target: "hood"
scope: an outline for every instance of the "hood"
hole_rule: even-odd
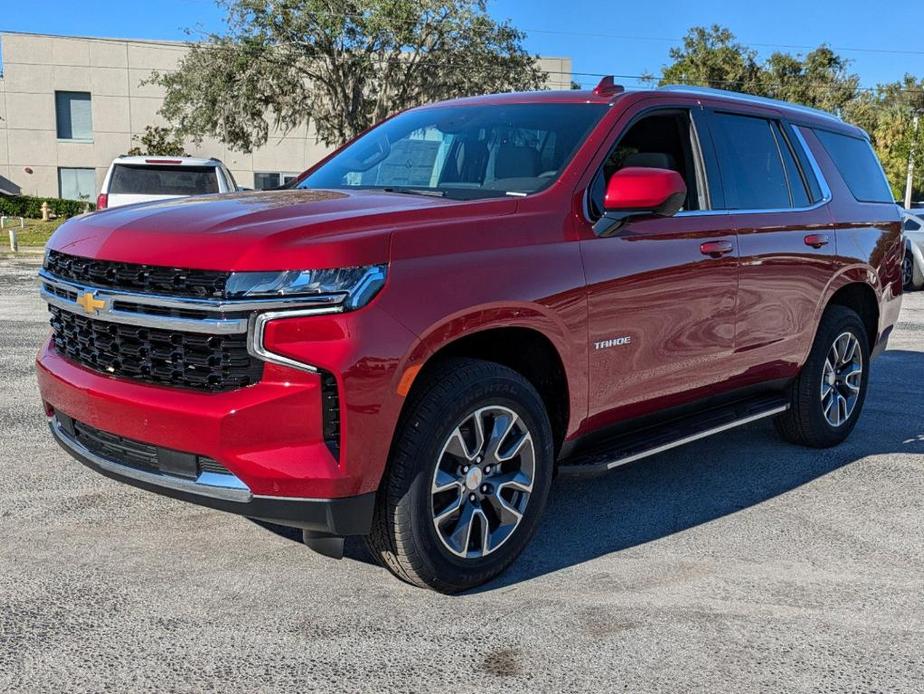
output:
[[[459,201],[436,197],[388,193],[380,191],[301,190],[297,189],[193,197],[114,208],[75,218],[58,228],[47,247],[69,254],[121,262],[215,270],[264,270],[307,269],[380,263],[387,260],[389,233],[405,226],[438,225],[445,220],[485,214],[500,215],[516,211],[516,200]]]

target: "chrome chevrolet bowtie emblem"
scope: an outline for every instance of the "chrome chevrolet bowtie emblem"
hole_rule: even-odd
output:
[[[83,308],[86,313],[91,314],[96,314],[101,309],[105,307],[105,301],[97,299],[94,292],[86,292],[77,296],[76,303]]]

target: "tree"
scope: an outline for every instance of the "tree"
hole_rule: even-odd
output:
[[[823,45],[807,54],[804,59],[787,53],[774,52],[761,69],[757,92],[763,95],[806,105],[840,114],[849,103],[858,97],[859,77],[848,72],[848,61],[835,53],[828,47]]]
[[[917,79],[911,75],[905,75],[903,79],[890,83],[878,85],[874,91],[869,91],[850,105],[845,114],[846,119],[864,128],[870,135],[888,177],[896,199],[903,199],[906,182],[908,162],[913,153],[915,158],[915,174],[913,184],[913,199],[918,200],[924,199],[924,79]],[[914,125],[915,114],[919,114],[921,121],[916,129]]]
[[[547,76],[522,46],[524,34],[505,22],[497,23],[486,13],[486,0],[219,0],[226,10],[227,32],[208,35],[204,42],[193,45],[174,73],[156,73],[152,79],[167,89],[161,114],[176,125],[179,133],[198,142],[210,135],[246,153],[267,142],[271,127],[286,132],[311,123],[324,144],[338,145],[399,110],[437,100],[480,93],[541,88]]]
[[[132,140],[140,142],[141,146],[135,145],[126,154],[133,156],[142,155],[165,156],[189,156],[185,151],[183,140],[172,128],[148,125],[143,134],[133,136]]]
[[[714,87],[786,100],[833,112],[868,132],[897,198],[903,195],[909,157],[913,151],[916,157],[914,199],[924,199],[924,80],[907,75],[901,80],[871,89],[861,89],[859,77],[849,71],[849,62],[824,44],[803,56],[776,51],[765,62],[760,62],[755,51],[738,42],[731,30],[715,25],[711,27],[694,27],[689,30],[681,47],[670,50],[672,63],[662,69],[660,84],[678,83]],[[922,123],[915,134],[913,120],[915,112],[921,112]]]
[[[682,47],[671,49],[669,55],[673,62],[662,70],[661,84],[684,84],[754,93],[757,89],[760,68],[756,59],[756,52],[737,42],[731,31],[718,25],[710,27],[692,27],[684,38]]]

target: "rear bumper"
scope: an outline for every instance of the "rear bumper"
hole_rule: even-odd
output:
[[[356,496],[332,499],[293,498],[256,495],[235,475],[202,474],[192,479],[155,471],[143,470],[97,454],[87,448],[68,432],[68,428],[57,416],[51,416],[49,424],[53,437],[70,455],[88,467],[110,478],[156,493],[219,510],[269,522],[337,536],[366,535],[370,530],[376,494],[369,493]]]

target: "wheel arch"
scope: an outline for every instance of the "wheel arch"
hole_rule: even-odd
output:
[[[491,325],[469,332],[446,341],[433,348],[416,369],[402,408],[402,414],[418,390],[426,381],[428,374],[435,370],[442,361],[449,358],[465,357],[498,363],[517,372],[534,386],[542,398],[548,412],[557,454],[569,430],[574,413],[572,383],[559,346],[544,332],[534,327],[518,325]]]
[[[855,311],[860,317],[867,331],[870,351],[874,350],[879,338],[880,314],[879,298],[874,288],[864,281],[849,281],[840,286],[833,292],[824,306],[825,310],[831,305],[840,305]]]

